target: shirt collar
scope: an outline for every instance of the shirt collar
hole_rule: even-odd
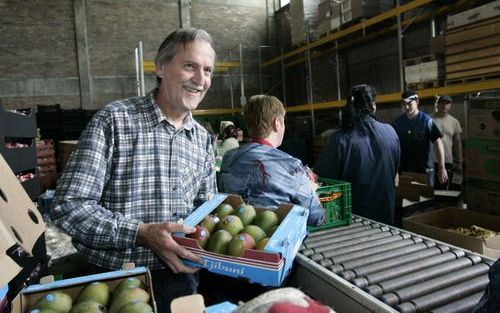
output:
[[[146,106],[145,110],[150,124],[152,127],[156,127],[162,123],[162,122],[171,125],[164,114],[161,110],[154,97],[158,89],[157,88],[148,93],[146,97]],[[183,130],[192,131],[194,126],[194,120],[192,114],[192,112],[188,112],[183,122],[182,128]]]
[[[270,142],[265,139],[261,138],[252,138],[252,141],[253,143],[257,143],[262,145],[266,145],[272,147],[274,147]]]

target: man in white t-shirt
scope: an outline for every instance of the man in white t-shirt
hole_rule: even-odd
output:
[[[462,175],[463,166],[462,165],[462,150],[461,137],[462,129],[459,121],[448,113],[451,109],[453,102],[452,98],[448,95],[443,95],[438,98],[436,108],[436,112],[433,116],[434,121],[443,135],[442,139],[445,155],[445,167],[450,178],[446,184],[440,184],[436,178],[435,185],[435,189],[449,189],[452,183],[453,175]],[[455,179],[455,181],[461,181],[456,179]]]

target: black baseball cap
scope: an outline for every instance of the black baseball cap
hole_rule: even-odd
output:
[[[437,103],[444,103],[442,102],[449,103],[447,102],[451,103],[453,102],[451,96],[447,95],[443,95],[439,96],[439,97],[437,101]]]

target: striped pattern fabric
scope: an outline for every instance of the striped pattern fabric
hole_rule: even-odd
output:
[[[50,215],[52,221],[70,235],[76,248],[92,263],[105,268],[118,269],[125,262],[133,262],[139,266],[147,266],[151,269],[161,269],[165,265],[149,248],[135,245],[137,229],[140,223],[151,223],[174,222],[189,215],[197,206],[206,201],[216,192],[214,154],[208,132],[188,114],[181,128],[176,130],[167,120],[154,100],[154,91],[144,97],[138,97],[112,102],[95,114],[80,138],[78,144],[69,161],[66,169],[59,181]]]

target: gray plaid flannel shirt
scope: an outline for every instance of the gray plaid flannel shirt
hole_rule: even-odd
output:
[[[63,174],[59,181],[50,215],[53,222],[71,236],[75,247],[92,263],[105,268],[118,269],[125,262],[133,262],[139,266],[147,266],[151,269],[164,268],[164,263],[149,249],[143,246],[136,246],[136,234],[140,222],[149,223],[174,222],[189,215],[192,211],[216,192],[214,154],[208,132],[189,115],[180,129],[176,130],[165,118],[155,101],[152,93],[145,97],[138,97],[112,102],[95,114],[82,134]]]

